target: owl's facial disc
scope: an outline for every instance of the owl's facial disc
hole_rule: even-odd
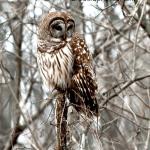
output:
[[[61,40],[65,33],[65,25],[63,21],[61,20],[55,20],[51,23],[50,27],[50,31],[52,38],[60,39]]]

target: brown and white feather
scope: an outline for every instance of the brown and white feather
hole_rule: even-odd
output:
[[[47,85],[49,89],[55,89],[59,88],[63,90],[70,86],[71,82],[71,78],[73,70],[73,63],[74,61],[73,52],[69,44],[67,44],[59,49],[58,50],[55,46],[49,47],[47,44],[47,47],[46,46],[46,42],[45,44],[44,41],[38,45],[37,60],[41,75],[42,75],[42,78],[45,84],[46,85]],[[44,47],[48,49],[47,50],[41,51],[42,47],[44,49],[43,47]],[[44,46],[42,46],[43,44]]]

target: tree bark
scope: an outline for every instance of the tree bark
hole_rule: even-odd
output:
[[[67,147],[67,140],[68,130],[67,117],[68,109],[65,96],[65,93],[60,93],[57,98],[56,105],[56,114],[55,112],[56,118],[56,125],[57,131],[56,129],[57,133],[56,132],[57,136],[57,148],[55,149],[60,150],[65,150],[69,149]]]

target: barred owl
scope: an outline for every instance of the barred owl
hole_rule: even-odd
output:
[[[75,32],[75,22],[72,16],[67,12],[52,12],[44,16],[39,25],[38,34],[37,60],[40,72],[44,83],[52,90],[57,90],[66,92],[72,106],[78,111],[88,115],[93,115],[91,114],[98,115],[98,106],[95,94],[97,87],[95,82],[95,78],[92,66],[92,59],[90,53],[84,40],[80,36],[79,34]]]

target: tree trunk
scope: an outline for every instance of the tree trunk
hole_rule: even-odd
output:
[[[67,126],[68,128],[67,121],[67,117],[68,109],[65,96],[65,93],[60,93],[57,98],[56,105],[56,111],[55,116],[56,114],[56,118],[57,134],[56,132],[57,136],[57,148],[55,149],[60,150],[67,150],[67,137],[68,133]]]

